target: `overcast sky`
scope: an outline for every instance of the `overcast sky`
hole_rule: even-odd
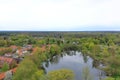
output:
[[[104,30],[120,30],[120,0],[0,0],[0,30],[26,30],[45,31],[84,31],[91,30],[89,31]]]

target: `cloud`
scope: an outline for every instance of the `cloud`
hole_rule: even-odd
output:
[[[82,29],[85,27],[83,26],[89,26],[89,28],[91,28],[96,29],[90,26],[105,26],[107,28],[113,26],[118,26],[116,27],[114,28],[118,29],[120,25],[120,9],[119,11],[120,4],[119,6],[120,1],[118,0],[1,0],[0,3],[0,27],[2,27],[1,30],[8,29],[18,29],[18,30],[22,29],[29,30],[29,29],[33,30],[70,30],[77,29],[78,27]],[[97,28],[99,29],[101,27]],[[104,29],[104,27],[101,28]],[[112,27],[111,29],[113,29]]]

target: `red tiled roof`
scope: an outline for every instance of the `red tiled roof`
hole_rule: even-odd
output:
[[[0,56],[0,61],[7,62],[9,64],[12,62],[13,58],[11,58]]]
[[[0,80],[3,80],[5,77],[5,73],[0,73]]]
[[[12,68],[14,69],[11,69],[13,73],[15,73],[17,68]]]
[[[10,48],[15,49],[18,47],[14,45],[13,45],[11,46],[10,47]]]

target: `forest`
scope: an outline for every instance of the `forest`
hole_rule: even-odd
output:
[[[95,32],[56,32],[58,31],[50,32],[32,32],[28,31],[20,32],[7,32],[4,31],[0,32],[0,56],[3,57],[11,58],[15,59],[16,63],[12,64],[12,67],[8,62],[4,61],[4,64],[0,58],[0,66],[2,63],[2,66],[0,70],[0,74],[4,73],[6,72],[5,76],[4,79],[0,79],[2,80],[78,80],[74,78],[75,76],[73,70],[69,69],[61,69],[50,71],[46,73],[45,66],[44,68],[43,63],[45,63],[49,61],[52,61],[53,58],[59,55],[64,55],[61,53],[66,52],[73,51],[77,51],[82,53],[82,55],[86,55],[92,58],[93,59],[95,68],[96,68],[105,72],[105,78],[100,78],[97,80],[120,80],[120,32],[106,32],[108,31],[101,32],[103,31]],[[90,71],[88,67],[86,67],[82,69],[81,74],[83,75],[81,80],[95,80],[93,75],[91,79]],[[7,71],[12,70],[10,69],[16,68],[16,71],[11,73],[7,73]],[[19,50],[23,51],[20,54]],[[16,46],[16,48],[14,47],[10,47],[12,46]],[[99,65],[102,64],[102,67]]]

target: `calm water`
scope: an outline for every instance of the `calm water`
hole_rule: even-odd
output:
[[[46,62],[43,64],[47,73],[50,71],[60,69],[69,69],[73,71],[75,75],[75,80],[82,80],[83,78],[83,73],[82,73],[84,68],[87,67],[88,67],[90,71],[90,75],[93,79],[91,80],[102,80],[99,78],[103,78],[105,77],[105,73],[102,71],[94,67],[99,65],[100,64],[96,64],[94,60],[93,62],[93,59],[88,56],[82,54],[79,52],[71,51],[67,53],[64,53],[61,55],[54,56],[52,59],[47,62]]]

